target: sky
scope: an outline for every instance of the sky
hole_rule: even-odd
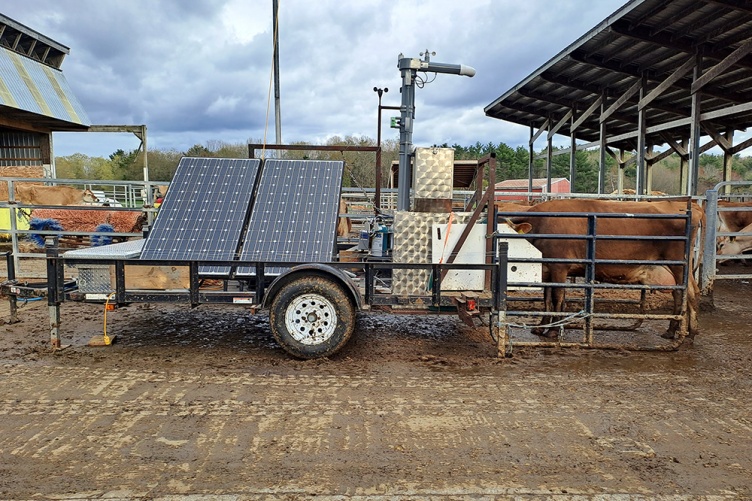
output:
[[[279,34],[282,143],[303,141],[321,145],[334,136],[364,136],[376,138],[378,97],[373,87],[390,89],[382,98],[382,105],[399,106],[401,78],[397,66],[398,55],[417,58],[428,49],[432,61],[475,67],[475,78],[443,74],[416,90],[416,114],[413,143],[418,146],[441,144],[505,143],[513,147],[528,144],[529,128],[486,117],[482,109],[620,8],[627,0],[315,0],[279,0]],[[147,125],[148,148],[183,151],[194,145],[217,141],[232,143],[259,141],[275,142],[273,94],[270,99],[273,51],[272,0],[13,0],[0,7],[1,13],[70,48],[61,70],[94,125]],[[55,133],[53,138],[56,157],[77,153],[105,157],[119,149],[128,151],[137,148],[140,141],[130,134],[96,133]],[[386,110],[383,114],[382,138],[398,139],[398,130],[389,128],[389,117],[400,113]]]

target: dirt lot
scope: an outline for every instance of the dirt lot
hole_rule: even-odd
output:
[[[53,353],[48,347],[46,303],[21,307],[21,324],[0,326],[0,498],[164,498],[261,499],[342,498],[604,499],[616,494],[619,499],[752,499],[752,341],[751,284],[719,282],[716,292],[716,310],[701,313],[702,332],[691,348],[669,353],[541,349],[516,350],[513,358],[499,361],[485,332],[464,327],[450,317],[361,316],[355,336],[342,352],[328,360],[302,361],[289,358],[272,340],[266,316],[253,317],[240,309],[135,305],[108,314],[108,333],[118,336],[115,344],[105,348],[86,347],[89,338],[103,332],[102,305],[63,304],[62,337],[72,347]]]

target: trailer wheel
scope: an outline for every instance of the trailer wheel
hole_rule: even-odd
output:
[[[274,298],[271,305],[270,316],[270,324],[273,336],[283,349],[294,356],[305,359],[309,359],[329,356],[344,346],[353,333],[355,322],[355,311],[352,303],[341,285],[322,277],[303,277],[295,280],[284,286]]]

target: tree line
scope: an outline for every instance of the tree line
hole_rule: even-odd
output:
[[[90,157],[81,153],[55,158],[57,178],[103,180],[143,180],[143,152],[118,150],[106,157]],[[343,186],[369,188],[375,187],[375,174],[376,154],[371,152],[358,152],[348,149],[355,146],[376,146],[376,140],[363,136],[331,137],[324,145],[342,147],[342,151],[324,151],[310,150],[281,152],[281,158],[294,159],[342,160],[346,163]],[[170,181],[182,157],[248,158],[248,147],[246,143],[229,143],[213,139],[203,145],[197,144],[185,151],[170,149],[155,149],[148,152],[149,177],[153,181]],[[497,161],[496,180],[528,178],[529,151],[523,146],[512,147],[502,142],[483,144],[477,141],[474,145],[444,144],[436,146],[453,148],[457,160],[475,160],[495,152]],[[584,193],[597,193],[599,150],[576,151],[576,175],[574,191]],[[652,189],[671,194],[680,193],[679,179],[680,161],[676,155],[672,155],[653,166]],[[700,193],[711,188],[722,179],[723,155],[707,154],[700,155],[699,188]],[[399,142],[395,139],[382,140],[382,187],[388,187],[392,163],[399,160]],[[752,158],[735,155],[732,166],[734,180],[752,180]],[[570,155],[553,155],[551,176],[569,178]],[[618,177],[618,168],[614,159],[606,155],[606,192],[615,190]],[[625,188],[635,188],[636,170],[633,164],[625,169]],[[533,177],[541,178],[546,176],[545,159],[535,159],[533,169]],[[298,142],[292,144],[305,145],[309,143]],[[268,151],[267,156],[277,154]]]

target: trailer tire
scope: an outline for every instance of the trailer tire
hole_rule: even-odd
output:
[[[325,357],[333,354],[345,345],[353,333],[355,324],[355,309],[349,297],[341,285],[324,277],[310,276],[296,279],[284,286],[273,299],[270,310],[270,325],[273,336],[285,351],[298,358],[309,359]]]

